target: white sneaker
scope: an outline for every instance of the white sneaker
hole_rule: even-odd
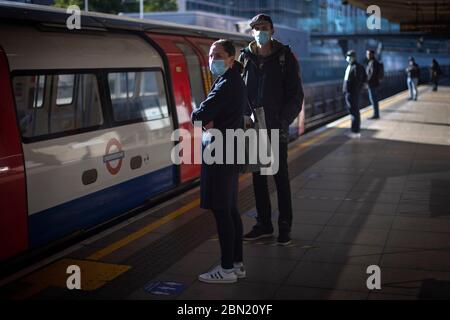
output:
[[[361,133],[356,133],[352,132],[347,135],[348,137],[353,139],[354,138],[361,138]]]
[[[237,276],[233,269],[226,270],[224,269],[219,265],[210,271],[206,273],[199,275],[198,279],[203,282],[210,283],[222,283],[224,284],[229,283],[233,283],[237,282]]]
[[[243,263],[242,262],[240,263],[235,263],[233,264],[234,268],[234,272],[239,280],[246,277],[246,271]]]

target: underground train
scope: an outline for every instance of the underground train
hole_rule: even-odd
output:
[[[6,261],[79,234],[115,219],[155,198],[174,192],[198,179],[200,172],[199,166],[194,164],[173,165],[170,155],[174,144],[171,133],[178,128],[193,130],[190,118],[191,111],[205,98],[213,80],[208,69],[208,52],[212,41],[221,38],[232,39],[239,50],[251,40],[247,35],[217,31],[201,28],[94,13],[82,13],[80,29],[69,30],[66,24],[68,15],[65,10],[48,7],[0,2],[0,261]],[[341,83],[336,81],[305,86],[305,99],[303,111],[290,127],[291,138],[295,139],[307,129],[318,126],[345,114],[344,106],[340,91]],[[394,74],[387,78],[394,85],[398,80]]]

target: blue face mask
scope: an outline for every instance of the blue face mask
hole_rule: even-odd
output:
[[[256,31],[255,34],[255,39],[259,46],[260,45],[264,45],[268,42],[269,42],[271,38],[270,33],[269,31]]]
[[[223,60],[219,60],[215,59],[217,60],[213,60],[210,65],[210,69],[213,75],[216,76],[220,77],[221,76],[226,72],[227,68],[225,65],[225,61]]]

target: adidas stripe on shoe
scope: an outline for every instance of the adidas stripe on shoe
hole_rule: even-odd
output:
[[[207,283],[215,283],[222,284],[233,283],[237,282],[237,276],[233,269],[227,270],[223,269],[220,265],[210,271],[199,275],[198,280]]]

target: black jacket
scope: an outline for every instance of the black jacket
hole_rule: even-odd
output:
[[[257,56],[256,51],[257,47],[255,41],[251,42],[248,47],[241,50],[239,61],[244,65],[243,78],[246,83],[249,103],[254,107],[263,107],[265,112],[267,129],[281,129],[280,136],[287,139],[289,130],[289,125],[293,122],[300,112],[303,104],[304,95],[300,73],[299,63],[289,47],[282,44],[276,40],[272,40],[272,53],[266,57]]]
[[[223,162],[226,163],[226,137],[225,130],[243,128],[243,118],[244,108],[247,102],[246,97],[246,89],[239,70],[239,66],[236,63],[233,68],[229,69],[220,77],[216,79],[207,97],[192,114],[192,121],[202,121],[203,126],[207,125],[210,121],[214,121],[214,128],[222,131],[224,145],[223,158]],[[201,207],[206,209],[219,210],[223,210],[228,209],[236,204],[237,196],[237,188],[239,169],[238,164],[207,164],[202,160],[201,173]],[[203,150],[209,144],[205,141],[202,145]]]
[[[435,81],[439,79],[439,78],[442,74],[442,71],[438,63],[437,62],[433,62],[430,67],[430,75],[431,81]]]
[[[379,85],[379,69],[381,66],[379,62],[375,59],[370,59],[372,60],[369,60],[366,67],[367,81],[369,87],[378,87]]]
[[[407,73],[407,77],[412,78],[419,78],[420,76],[420,69],[418,64],[416,63],[415,62],[412,66],[410,65],[406,68],[405,72]]]
[[[343,92],[346,93],[360,93],[361,90],[364,84],[367,80],[367,77],[366,72],[363,66],[355,61],[350,66],[350,70],[349,75],[347,81],[344,77],[343,88]]]

